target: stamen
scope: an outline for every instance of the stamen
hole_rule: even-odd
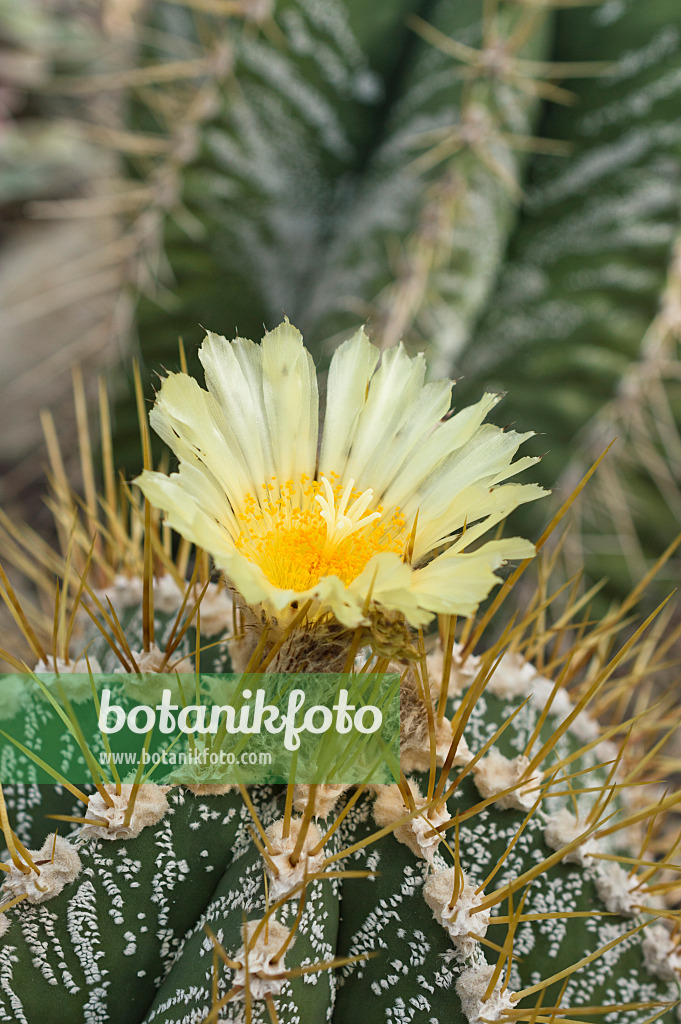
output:
[[[236,546],[246,558],[259,565],[271,583],[283,588],[304,591],[326,576],[336,576],[348,584],[360,574],[374,554],[384,551],[403,552],[405,521],[398,508],[386,517],[380,507],[366,514],[375,496],[372,487],[358,494],[351,479],[343,487],[338,474],[332,472],[318,480],[311,480],[304,474],[297,485],[290,479],[281,485],[275,477],[263,485],[263,496],[257,499],[251,494],[245,495],[239,517],[241,531],[235,539]]]

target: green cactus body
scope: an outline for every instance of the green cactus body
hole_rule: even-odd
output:
[[[508,421],[533,410],[533,424],[551,434],[552,444],[541,466],[547,480],[569,482],[617,436],[604,493],[595,488],[583,513],[588,569],[596,579],[608,575],[612,590],[624,594],[649,558],[676,536],[675,499],[668,490],[660,501],[660,478],[650,467],[664,464],[672,451],[654,423],[668,405],[672,419],[678,416],[678,389],[669,368],[677,361],[670,305],[678,290],[677,242],[681,163],[677,122],[679,99],[678,9],[672,4],[635,2],[560,12],[556,20],[556,61],[604,61],[600,75],[569,83],[577,98],[572,106],[548,110],[542,131],[549,137],[570,142],[571,152],[563,158],[535,157],[527,187],[527,200],[488,310],[455,365],[469,394],[476,394],[481,383],[509,390]],[[614,514],[607,497],[616,491],[626,496],[631,518],[625,526],[621,513]],[[653,462],[641,453],[655,451]],[[676,578],[672,570],[660,582]]]
[[[231,988],[236,972],[214,961],[212,934],[230,959],[238,959],[243,921],[260,921],[266,912],[265,865],[253,837],[253,821],[240,792],[200,796],[178,786],[167,793],[168,810],[135,836],[99,839],[86,828],[68,837],[83,867],[54,898],[6,912],[9,923],[0,952],[4,980],[1,1006],[4,1019],[37,1022],[48,1012],[54,1024],[116,1020],[200,1024]],[[371,842],[383,819],[367,795],[358,800],[324,849],[325,857],[341,856],[323,868],[370,872],[367,878],[317,878],[308,883],[300,917],[300,887],[271,916],[272,927],[295,928],[295,939],[282,960],[283,979],[271,982],[279,1020],[288,1022],[353,1021],[360,1006],[366,1021],[472,1021],[461,1007],[458,978],[496,962],[496,952],[464,933],[453,941],[423,895],[436,876],[458,862],[470,886],[477,887],[500,865],[478,900],[508,884],[554,853],[544,834],[555,811],[574,807],[570,796],[550,797],[550,791],[572,787],[586,830],[588,809],[596,799],[590,789],[604,787],[614,750],[581,748],[599,730],[583,712],[552,752],[547,764],[573,757],[533,809],[538,791],[530,792],[522,809],[499,809],[494,802],[478,810],[482,794],[469,774],[457,788],[437,822],[460,816],[461,825],[444,831],[449,847],[425,840],[421,857],[390,832]],[[538,874],[526,893],[522,915],[558,915],[517,923],[508,992],[518,992],[556,974],[636,928],[647,917],[645,889],[631,896],[628,912],[603,915],[612,896],[599,889],[598,878],[616,862],[594,859],[595,846],[583,844],[584,863],[557,863]],[[471,755],[480,750],[530,693],[535,693],[492,748],[510,760],[524,753],[552,687],[526,661],[512,654],[503,661],[475,706],[464,733]],[[676,985],[645,971],[644,931],[633,935],[570,977],[564,990],[560,979],[544,994],[546,1004],[614,1006],[676,999]],[[73,798],[56,787],[8,788],[7,802],[24,844],[33,849],[51,842],[42,815],[72,811]],[[255,786],[249,792],[264,829],[284,815],[284,792]],[[510,927],[494,918],[509,913],[508,901],[499,897],[481,933],[501,947]],[[554,700],[559,713],[547,716],[533,749],[548,741],[572,707],[564,694]],[[224,1005],[219,1020],[244,1019],[244,992]],[[252,1020],[269,1020],[265,999],[252,997]],[[322,835],[342,809],[348,794],[317,825]],[[632,1024],[650,1019],[646,1008],[619,1017]],[[355,960],[335,970],[314,967],[346,956]],[[411,776],[424,795],[428,788],[428,772]],[[448,713],[452,717],[466,690],[449,698]],[[600,851],[622,849],[616,836],[615,846],[600,843]],[[162,803],[166,799],[156,785],[148,787]],[[278,898],[270,876],[270,905]],[[562,777],[583,772],[561,786]],[[397,814],[407,811],[399,795]],[[295,978],[297,967],[313,969]],[[672,1022],[671,1011],[658,1019]],[[36,687],[34,701],[44,701]]]

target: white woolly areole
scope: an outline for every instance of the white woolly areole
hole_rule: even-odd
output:
[[[445,804],[440,812],[432,808],[426,817],[426,812],[421,815],[417,815],[405,824],[399,825],[393,831],[394,837],[409,848],[417,857],[424,858],[430,863],[441,840],[441,834],[432,830],[449,820],[449,814]],[[373,814],[378,827],[383,828],[392,825],[409,813],[398,784],[393,785],[377,787],[377,796],[373,805]],[[417,785],[413,780],[409,778],[408,783],[417,810],[427,806],[428,801],[423,798]]]
[[[288,980],[279,976],[285,971],[285,955],[277,960],[273,960],[282,948],[290,933],[288,928],[270,917],[266,926],[262,928],[252,948],[248,949],[248,983],[251,996],[256,999],[264,999],[269,995],[279,995]],[[246,987],[245,947],[260,922],[247,922],[242,932],[243,944],[235,957],[243,967],[235,971],[233,981],[235,987]],[[295,944],[295,937],[287,947],[287,951]]]
[[[283,838],[284,819],[278,819],[267,828],[266,833],[270,846],[269,857],[279,871],[276,876],[267,864],[269,879],[269,895],[273,902],[286,895],[307,876],[321,870],[325,857],[323,851],[311,857],[310,852],[320,841],[322,835],[314,822],[309,822],[299,859],[295,865],[291,864],[290,857],[296,845],[303,819],[291,817],[288,836]]]
[[[503,699],[529,695],[533,688],[532,682],[538,677],[537,668],[515,651],[506,651],[501,658],[486,687],[487,692]]]
[[[166,574],[161,577],[153,580],[153,588],[154,610],[169,615],[178,611],[184,599],[184,592],[174,579],[171,574]]]
[[[679,981],[679,975],[681,971],[681,955],[678,947],[673,941],[669,932],[665,926],[657,924],[645,929],[642,944],[642,950],[645,965],[649,972],[665,981]]]
[[[442,838],[439,832],[433,832],[434,829],[448,821],[450,817],[445,805],[440,811],[431,808],[427,815],[414,817],[408,824],[397,828],[394,833],[395,837],[410,848],[416,855],[425,858],[430,864]]]
[[[577,821],[574,815],[566,808],[562,808],[547,817],[544,833],[544,840],[551,850],[557,851],[575,840],[585,831],[586,825]],[[589,838],[563,857],[562,861],[575,863],[582,867],[586,866],[595,853],[600,849],[598,842],[594,838]]]
[[[430,746],[429,737],[425,737],[423,741],[417,746],[407,746],[402,748],[400,758],[402,770],[406,773],[427,771],[430,767]],[[449,752],[453,737],[450,719],[445,718],[441,720],[436,719],[434,724],[435,728],[435,741],[436,763],[439,768],[443,766]],[[457,746],[452,766],[461,766],[466,764],[474,757],[463,736]]]
[[[618,756],[619,751],[617,745],[608,740],[605,740],[598,743],[594,749],[596,755],[600,762],[604,763],[611,762]],[[582,717],[589,717],[584,715]]]
[[[472,909],[480,905],[484,897],[484,893],[476,893],[476,887],[470,884],[464,874],[462,887],[453,906],[450,906],[457,873],[453,867],[431,873],[424,886],[424,899],[433,912],[433,917],[448,933],[456,950],[463,959],[472,956],[478,942],[468,934],[472,932],[484,937],[487,932],[490,919],[490,910],[486,909],[473,914]]]
[[[90,670],[94,674],[101,673],[102,669],[96,658],[89,658],[90,666],[85,658],[80,658],[73,661],[67,660],[57,657],[56,662],[52,655],[48,655],[45,660],[41,659],[34,668],[35,674],[63,675],[70,676],[74,674],[84,677],[75,682],[71,679],[61,681],[69,699],[74,703],[79,703],[92,698],[92,692],[89,674]],[[56,680],[47,680],[46,683],[51,692],[56,690]]]
[[[452,653],[452,659],[448,685],[448,697],[455,697],[461,694],[470,684],[478,673],[481,657],[470,655],[462,661],[461,654],[463,649],[461,644],[454,643]],[[443,678],[445,652],[439,640],[437,645],[432,653],[427,656],[427,665],[429,677],[438,684]]]
[[[533,807],[539,795],[538,785],[542,782],[542,772],[534,772],[521,782],[530,763],[529,759],[522,754],[510,760],[493,748],[473,769],[476,786],[483,798],[490,798],[512,787],[513,791],[499,798],[495,803],[501,809],[516,809],[527,811]]]
[[[314,818],[325,820],[334,808],[342,795],[351,788],[350,784],[333,784],[325,785],[321,784],[316,786],[314,812]],[[297,784],[294,788],[293,803],[294,809],[300,813],[304,812],[308,804],[310,795],[310,785]]]
[[[109,598],[116,611],[127,609],[141,604],[143,600],[143,581],[141,577],[118,574],[111,585],[104,589],[95,591],[96,596],[105,607]]]
[[[5,912],[0,915],[0,937],[4,936],[8,929],[10,925],[10,921]]]
[[[553,698],[550,708],[550,714],[555,716],[562,722],[572,713],[574,706],[567,691],[563,688],[558,688],[554,694],[554,681],[539,675],[535,675],[530,684],[529,691],[532,695],[531,702],[539,711],[543,711],[553,693]],[[573,721],[569,727],[570,732],[576,733],[575,727],[578,720],[585,719],[588,723],[596,725],[596,734],[598,734],[598,726],[585,712],[581,712]]]
[[[481,963],[464,970],[457,980],[455,988],[461,1002],[462,1009],[470,1024],[482,1024],[486,1021],[497,1021],[505,1018],[508,1010],[514,1008],[515,1002],[508,991],[502,992],[503,972],[488,1000],[483,1000],[494,970],[493,965]]]
[[[83,657],[74,661],[67,660],[57,657],[56,662],[52,655],[47,655],[46,660],[40,659],[33,670],[36,674],[51,674],[56,672],[60,674],[88,674],[91,669],[93,674],[102,672],[98,660],[93,657],[89,659],[89,669],[87,660]]]
[[[630,876],[617,862],[604,862],[599,869],[595,882],[596,888],[600,898],[609,912],[623,916],[632,916],[634,912],[632,901],[632,890],[637,884],[636,876]]]
[[[173,656],[166,660],[166,652],[152,642],[148,651],[137,651],[131,648],[131,652],[140,673],[149,674],[180,672],[192,672],[192,658],[188,656],[178,658]],[[116,674],[136,675],[134,668],[130,673],[120,664],[115,670]]]
[[[58,895],[64,887],[74,881],[81,869],[81,860],[74,846],[63,837],[57,836],[56,843],[53,835],[48,837],[39,851],[28,851],[40,872],[39,876],[35,871],[22,872],[12,864],[3,884],[3,896],[11,899],[26,894],[28,902],[35,904],[41,903]],[[6,929],[9,925],[4,914],[0,918]],[[54,860],[52,860],[54,847]]]
[[[570,731],[579,741],[585,745],[594,741],[601,735],[601,727],[597,720],[585,711],[581,711],[571,723],[569,727]],[[617,748],[612,745],[611,749],[614,750],[614,757],[617,752]]]
[[[128,824],[124,823],[132,791],[132,784],[122,784],[120,794],[116,793],[115,784],[108,784],[104,787],[113,803],[113,807],[108,806],[98,791],[90,797],[87,810],[87,817],[106,820],[106,825],[85,825],[81,830],[80,836],[85,839],[127,839],[136,837],[145,827],[155,824],[164,817],[169,808],[165,788],[151,783],[146,783],[139,786],[132,814]]]
[[[233,621],[233,604],[230,593],[225,587],[215,583],[209,583],[199,605],[201,635],[210,637],[232,631]],[[201,595],[202,588],[196,585],[194,599]]]
[[[531,695],[531,703],[540,710],[544,709],[554,689],[554,682],[539,674],[535,666],[516,652],[507,650],[502,657],[497,667],[486,686],[486,691],[502,699],[524,698]],[[572,721],[568,727],[571,734],[582,743],[587,744],[597,739],[601,731],[599,723],[586,711],[581,711]],[[553,696],[549,713],[562,722],[573,712],[574,706],[568,693],[564,688],[558,688]],[[610,756],[616,756],[616,752]]]

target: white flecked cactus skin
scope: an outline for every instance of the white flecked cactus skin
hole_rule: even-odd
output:
[[[580,1021],[580,1007],[606,1006],[618,1022],[673,1021],[679,978],[673,887],[678,877],[669,829],[678,794],[647,791],[659,765],[640,756],[662,732],[664,714],[654,708],[633,724],[622,717],[599,726],[592,713],[635,684],[631,653],[641,655],[646,629],[604,655],[598,649],[614,620],[567,633],[560,654],[540,609],[539,590],[521,619],[492,647],[478,637],[484,623],[464,622],[464,643],[454,642],[453,623],[443,617],[439,636],[413,637],[413,672],[428,674],[431,705],[420,708],[427,727],[416,721],[412,692],[403,728],[423,737],[417,763],[434,765],[389,787],[307,787],[141,786],[126,817],[135,786],[87,787],[88,807],[63,787],[5,786],[8,851],[2,921],[0,1019],[65,1024],[237,1021],[320,1022],[366,1020],[458,1023],[549,1019],[536,1005],[561,1008],[561,1016]],[[226,592],[209,583],[211,635],[201,644],[201,671],[229,668],[231,651],[254,650],[256,636],[244,640]],[[162,665],[184,595],[178,586],[175,609],[167,604],[170,587],[150,583],[147,590],[164,598],[153,614],[156,661]],[[89,618],[64,660],[73,665],[89,641],[88,656],[109,671],[121,660]],[[149,611],[131,602],[120,617],[131,652],[151,648]],[[27,745],[40,751],[39,724],[45,693],[36,683],[23,694],[20,716]],[[188,579],[182,621],[194,618],[172,657],[195,659],[197,584]],[[3,712],[6,722],[17,723],[13,678]],[[579,601],[555,613],[565,627],[579,615]],[[436,741],[445,723],[453,736],[448,752]],[[55,821],[45,814],[67,817],[54,841]],[[135,675],[120,675],[121,685],[134,686]],[[491,621],[508,621],[502,606]]]

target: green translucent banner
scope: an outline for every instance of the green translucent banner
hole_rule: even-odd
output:
[[[26,674],[0,675],[0,783],[31,783],[154,782],[160,784],[310,783],[327,784],[390,783],[399,779],[399,676],[395,674],[113,674],[86,675]]]

